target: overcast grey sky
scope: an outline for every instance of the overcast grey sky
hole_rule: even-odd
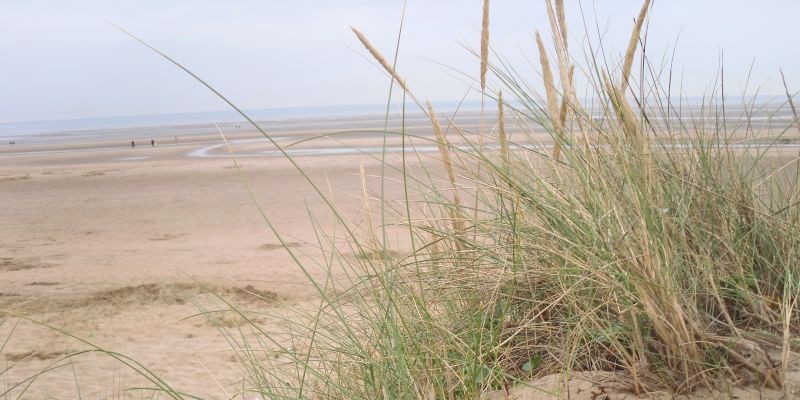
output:
[[[68,1],[0,0],[0,122],[44,120],[221,110],[226,106],[180,71],[106,23],[111,21],[134,33],[175,58],[206,79],[243,108],[256,108],[379,103],[385,101],[388,83],[381,71],[375,68],[347,26],[356,26],[387,54],[391,55],[402,9],[402,0],[281,1],[209,0]],[[684,77],[684,90],[690,95],[702,95],[715,75],[720,53],[724,48],[727,83],[731,92],[741,90],[752,60],[756,60],[751,87],[762,85],[764,93],[782,93],[778,69],[783,68],[791,85],[800,89],[800,57],[797,22],[800,0],[655,0],[649,34],[650,54],[659,58],[679,37],[675,65]],[[479,64],[460,44],[477,48],[482,0],[409,0],[398,68],[421,99],[452,100],[460,98],[469,86],[435,63],[440,62],[475,76]],[[492,46],[535,81],[533,32],[537,29],[549,34],[543,0],[493,0],[492,5]],[[625,43],[641,1],[632,0],[582,0],[583,7],[606,31],[607,50],[618,53]],[[567,0],[573,47],[585,38],[576,0]]]

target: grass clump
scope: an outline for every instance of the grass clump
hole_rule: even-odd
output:
[[[424,196],[416,212],[397,212],[394,221],[408,229],[410,253],[402,257],[383,247],[373,253],[387,256],[345,262],[346,271],[355,271],[346,290],[325,300],[310,329],[297,336],[307,338],[296,360],[303,375],[288,372],[289,382],[270,395],[329,398],[474,398],[539,377],[594,371],[608,372],[638,395],[663,390],[683,394],[699,388],[719,388],[723,381],[779,389],[785,386],[789,352],[797,351],[800,319],[794,311],[800,287],[800,218],[796,158],[778,152],[773,146],[790,134],[791,125],[752,130],[748,115],[731,124],[724,118],[725,98],[710,92],[698,118],[681,116],[662,76],[643,55],[641,76],[632,76],[640,35],[650,4],[645,1],[618,69],[591,47],[586,53],[588,92],[594,106],[578,101],[562,1],[555,1],[555,11],[548,1],[560,86],[556,81],[540,34],[536,36],[544,82],[544,97],[532,92],[511,66],[501,63],[489,67],[504,90],[516,98],[507,103],[498,95],[497,147],[488,146],[454,125],[459,146],[445,136],[433,107],[420,107],[430,118],[443,165],[426,164],[422,175],[400,167],[408,191]],[[406,83],[375,48],[367,46],[393,78],[407,91]],[[544,126],[554,145],[536,144],[532,125]],[[517,140],[511,140],[505,114],[514,115]],[[482,32],[481,65],[486,61]]]

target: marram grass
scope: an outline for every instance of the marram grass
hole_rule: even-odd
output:
[[[573,55],[569,54],[563,4],[549,5],[560,85],[555,80],[541,36],[536,34],[546,94],[543,104],[507,65],[492,65],[488,68],[516,101],[498,104],[500,152],[474,144],[471,151],[458,151],[445,136],[431,106],[424,110],[430,118],[445,170],[444,188],[420,177],[411,177],[420,193],[430,193],[428,215],[396,216],[399,224],[409,221],[415,252],[385,260],[377,275],[353,282],[348,295],[333,299],[326,307],[351,310],[352,319],[320,314],[326,332],[306,347],[318,372],[316,379],[295,380],[272,395],[295,396],[297,388],[308,386],[318,398],[470,398],[547,375],[592,371],[611,371],[634,392],[641,394],[664,390],[683,394],[702,387],[715,388],[723,381],[781,389],[787,357],[774,358],[775,350],[796,351],[800,319],[794,311],[800,286],[800,212],[797,208],[797,167],[789,163],[777,173],[764,161],[771,157],[768,147],[741,148],[728,144],[735,131],[696,129],[657,122],[667,110],[652,109],[658,103],[676,112],[659,79],[637,79],[631,74],[649,4],[646,0],[633,27],[631,39],[617,70],[596,69],[586,76],[596,106],[590,111],[575,97]],[[507,135],[504,108],[547,129],[555,142],[553,155],[516,144]],[[472,202],[462,197],[474,196],[478,212],[458,212]],[[486,62],[483,40],[489,35],[482,31],[480,63]],[[364,270],[339,256],[346,269]],[[606,61],[589,60],[591,65],[615,65]],[[574,131],[582,132],[582,141],[573,140]]]

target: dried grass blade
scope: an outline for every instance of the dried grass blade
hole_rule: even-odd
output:
[[[400,86],[406,92],[410,93],[405,80],[397,73],[395,69],[382,54],[377,48],[373,46],[369,40],[357,28],[350,26],[351,29],[365,48],[366,48],[373,57]]]
[[[633,63],[635,52],[638,45],[641,30],[649,8],[651,0],[645,0],[645,1],[636,20],[633,31],[632,31],[624,58],[621,82],[620,92],[624,95],[629,85],[629,79]]]
[[[480,48],[481,63],[480,66],[480,80],[481,90],[485,92],[486,81],[486,77],[488,69],[489,37],[489,0],[484,0],[483,6],[481,35]]]

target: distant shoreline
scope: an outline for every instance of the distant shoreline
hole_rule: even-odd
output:
[[[242,124],[246,121],[234,110],[193,112],[67,119],[28,121],[0,122],[0,140],[17,140],[33,135],[49,135],[80,134],[92,131],[125,130],[146,130],[167,129],[197,125],[211,125],[214,121],[221,124]],[[290,122],[361,118],[372,119],[386,116],[386,103],[380,104],[269,108],[245,110],[249,117],[259,122],[280,124]],[[433,103],[434,107],[441,112],[451,113],[458,109],[461,113],[479,111],[481,106],[480,101],[439,101]],[[778,95],[743,99],[749,104],[754,101],[756,112],[760,108],[773,109],[779,107],[785,99]],[[727,97],[725,106],[733,113],[743,110],[741,97]],[[696,108],[710,100],[697,97],[688,97],[680,107]],[[407,105],[406,115],[412,117],[421,115],[416,106]],[[389,111],[389,116],[398,116],[403,112],[395,101]],[[494,111],[493,100],[487,97],[487,110]],[[593,101],[588,100],[584,102],[589,107]],[[512,101],[513,106],[520,105]]]

